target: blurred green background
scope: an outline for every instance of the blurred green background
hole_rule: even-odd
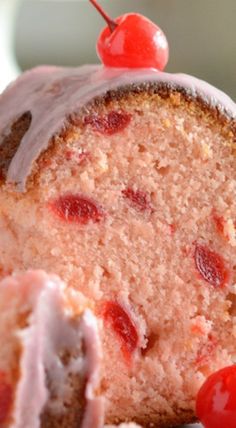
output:
[[[236,0],[101,0],[100,2],[113,17],[132,11],[143,13],[160,25],[167,35],[170,46],[170,59],[167,71],[189,73],[204,79],[224,90],[236,100]],[[104,23],[96,11],[87,0],[22,0],[17,19],[15,35],[15,50],[18,62],[23,70],[41,63],[65,65],[77,65],[98,62],[95,50],[95,45],[97,36]]]

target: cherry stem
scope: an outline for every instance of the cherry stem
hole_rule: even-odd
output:
[[[96,0],[89,0],[94,6],[98,11],[107,23],[109,28],[111,32],[112,33],[118,25],[118,24],[108,16],[102,8],[97,2]]]

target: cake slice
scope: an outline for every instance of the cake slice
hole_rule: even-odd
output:
[[[48,275],[40,271],[6,277],[0,284],[0,333],[1,337],[0,360],[0,428],[47,428],[68,427],[101,428],[103,424],[103,414],[102,399],[95,395],[99,380],[99,366],[100,354],[96,320],[88,309],[82,312],[78,305],[75,311],[75,299],[73,299],[73,310],[63,284],[57,277]]]
[[[38,268],[58,274],[66,283],[69,290],[77,290],[84,295],[99,320],[99,331],[103,352],[100,390],[105,400],[105,423],[114,424],[132,421],[147,426],[152,423],[161,428],[194,421],[194,404],[197,391],[210,373],[236,361],[235,337],[236,279],[235,261],[236,251],[236,183],[235,179],[236,153],[236,106],[228,97],[209,85],[189,76],[168,74],[149,70],[120,70],[91,66],[72,69],[41,67],[25,73],[3,93],[0,99],[0,149],[1,153],[0,224],[0,268],[2,276],[10,272]]]

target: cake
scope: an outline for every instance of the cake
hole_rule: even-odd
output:
[[[104,400],[106,424],[115,425],[132,421],[143,426],[169,427],[195,420],[194,406],[197,392],[209,373],[236,362],[236,272],[235,267],[236,245],[236,184],[235,177],[236,155],[236,105],[224,94],[206,83],[190,76],[170,74],[153,70],[123,70],[94,66],[85,66],[78,68],[39,67],[25,73],[0,96],[0,159],[1,177],[0,200],[0,277],[13,274],[15,279],[26,270],[40,269],[59,276],[65,284],[66,293],[78,295],[83,308],[78,319],[78,327],[87,312],[96,320],[101,344],[100,380],[97,392]],[[34,300],[34,286],[26,294]],[[17,281],[24,291],[24,280],[2,280]]]
[[[95,427],[101,427],[103,420],[103,400],[94,391],[98,387],[99,373],[100,349],[96,320],[89,309],[82,311],[79,296],[74,296],[72,305],[63,283],[57,277],[48,275],[41,271],[29,272],[5,278],[0,284],[0,329],[2,342],[0,352],[0,428],[12,427],[16,428],[59,427]]]

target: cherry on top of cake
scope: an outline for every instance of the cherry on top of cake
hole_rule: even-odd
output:
[[[107,25],[100,34],[97,43],[97,52],[103,64],[108,67],[127,68],[154,68],[163,71],[168,61],[169,55],[169,50],[167,38],[161,29],[154,23],[142,15],[135,13],[125,14],[113,20],[106,14],[96,0],[89,0],[95,7],[105,20]]]

